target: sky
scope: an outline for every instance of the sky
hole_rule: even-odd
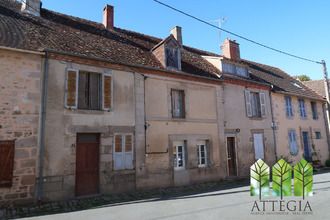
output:
[[[162,2],[217,26],[220,24],[214,20],[226,18],[225,22],[221,24],[221,28],[254,41],[291,54],[320,62],[324,59],[330,69],[330,30],[329,26],[330,16],[329,10],[330,6],[330,1],[318,0],[278,0],[274,1],[266,0],[203,0],[158,0]],[[152,0],[99,0],[95,1],[79,0],[42,0],[43,8],[102,23],[103,17],[103,9],[106,4],[114,5],[114,26],[121,28],[165,39],[170,33],[170,29],[177,25],[182,27],[183,44],[200,49],[220,54],[222,53],[219,47],[219,30],[202,23],[170,9]],[[221,31],[221,44],[227,38],[234,40],[240,44],[241,58],[277,67],[292,75],[308,75],[312,80],[323,79],[323,72],[322,65],[315,63],[304,61],[263,48],[250,42]]]

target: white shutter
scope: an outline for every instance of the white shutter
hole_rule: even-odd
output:
[[[114,169],[124,169],[124,156],[123,149],[124,151],[123,142],[123,136],[120,134],[115,134],[114,137]]]
[[[258,159],[264,159],[264,154],[263,141],[263,137],[262,139],[263,135],[261,134],[254,134],[254,141],[255,153],[255,157],[256,161]]]
[[[64,98],[65,103],[64,104],[65,108],[73,109],[77,109],[78,101],[78,85],[79,75],[79,71],[74,69],[67,69],[66,74],[65,93],[65,100]]]
[[[104,110],[108,111],[113,109],[113,77],[111,74],[107,73],[103,73],[102,76],[102,104],[102,110]]]
[[[247,90],[245,90],[245,102],[246,110],[246,114],[248,117],[252,117],[252,111],[251,100],[251,96],[249,91]]]
[[[265,93],[259,93],[260,100],[261,116],[263,117],[267,117],[266,105],[265,98]]]

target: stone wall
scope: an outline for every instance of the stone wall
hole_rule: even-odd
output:
[[[12,205],[18,206],[28,204],[34,201],[38,153],[39,115],[41,103],[40,80],[42,73],[42,59],[40,55],[4,50],[0,50],[0,140],[15,140],[15,154],[14,159],[13,182],[12,187],[8,188],[0,188],[0,207],[8,207]]]

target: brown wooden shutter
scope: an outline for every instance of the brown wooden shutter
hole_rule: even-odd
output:
[[[14,163],[14,159],[15,141],[13,140],[11,141],[0,141],[0,187],[11,187],[12,185],[13,169]]]
[[[76,109],[77,107],[78,86],[78,80],[79,76],[78,74],[78,70],[69,69],[67,70],[66,83],[66,88],[65,103],[65,107],[68,108],[72,108]]]
[[[102,74],[102,78],[103,92],[103,97],[102,110],[111,110],[113,106],[113,101],[112,97],[113,91],[112,92],[113,88],[112,75],[110,74]]]

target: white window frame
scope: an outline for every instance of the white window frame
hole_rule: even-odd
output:
[[[113,148],[113,159],[114,169],[116,170],[133,169],[134,167],[134,146],[133,133],[114,133]],[[116,140],[115,136],[120,135],[122,136],[122,152],[115,152]],[[126,138],[124,137],[129,136],[127,135],[131,136],[132,147],[132,151],[130,152],[126,152],[125,146]],[[122,164],[121,166],[117,166],[116,163],[116,158],[118,157],[121,156],[122,158]],[[127,166],[126,161],[127,158],[125,158],[130,156],[132,159],[131,165]]]
[[[204,140],[199,140],[201,141],[197,141],[197,145],[198,159],[198,167],[207,167],[208,162],[207,159],[208,159],[207,156],[207,148],[206,141]],[[202,164],[202,155],[201,157],[202,152],[201,149],[203,145],[204,147],[204,155],[205,163]]]
[[[294,117],[292,104],[292,100],[290,96],[285,96],[285,104],[286,112],[286,116],[291,118]]]
[[[296,132],[291,130],[289,130],[288,133],[289,144],[290,152],[292,155],[296,155],[298,154],[297,139]]]
[[[186,169],[185,158],[185,142],[183,141],[173,141],[173,160],[174,170],[177,171],[185,170]],[[181,165],[180,167],[178,162],[180,158],[179,157],[178,151],[179,147],[182,147],[182,167]],[[174,164],[174,159],[176,159],[176,167]],[[175,148],[176,155],[174,155],[174,150]]]
[[[302,118],[307,118],[305,103],[304,99],[298,99],[299,106],[300,116]]]

